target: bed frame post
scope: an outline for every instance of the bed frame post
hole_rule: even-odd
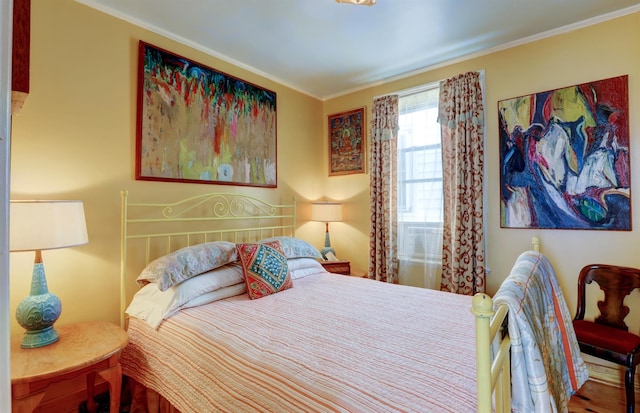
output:
[[[540,250],[540,240],[539,238],[534,236],[532,239],[532,243],[534,251],[539,252]]]
[[[487,294],[479,293],[474,296],[472,303],[472,312],[476,318],[476,334],[477,388],[478,413],[492,413],[492,396],[491,353],[490,322],[491,318],[495,313],[493,309],[493,300]]]

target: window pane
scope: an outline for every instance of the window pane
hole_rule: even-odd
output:
[[[442,223],[442,158],[441,149],[440,126],[437,122],[438,87],[399,98],[400,115],[399,120],[398,159],[398,195],[399,217],[400,222],[427,223]]]
[[[413,183],[406,184],[407,192],[411,194],[411,202],[414,208],[408,208],[404,211],[400,213],[401,221],[418,222],[442,222],[442,181]]]
[[[404,153],[404,156],[398,157],[405,162],[405,180],[415,180],[419,179],[423,180],[442,179],[442,158],[440,145],[436,146]]]

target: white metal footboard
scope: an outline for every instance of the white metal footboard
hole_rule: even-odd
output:
[[[488,295],[483,293],[479,293],[474,296],[472,303],[472,312],[476,317],[476,340],[478,413],[499,413],[511,411],[511,376],[510,347],[511,343],[506,324],[508,309],[506,305],[500,305],[495,311],[492,298]],[[533,251],[540,251],[540,241],[538,237],[532,237]]]

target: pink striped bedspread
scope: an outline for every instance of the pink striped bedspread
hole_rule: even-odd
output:
[[[184,310],[163,322],[157,331],[140,320],[132,318],[129,323],[129,344],[123,352],[121,360],[124,374],[161,394],[183,413],[196,412],[455,412],[476,412],[475,321],[471,311],[471,297],[436,291],[383,283],[366,279],[323,273],[294,280],[294,288],[261,299],[249,300],[245,294]]]

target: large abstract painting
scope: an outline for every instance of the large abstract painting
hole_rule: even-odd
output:
[[[628,103],[628,75],[606,79],[505,100],[498,102],[500,143],[501,227],[508,228],[584,229],[601,230],[631,230],[631,210]]]
[[[270,91],[143,42],[139,44],[139,61],[136,158],[136,179],[145,180],[168,181],[272,187],[277,187],[276,142],[276,94]]]

